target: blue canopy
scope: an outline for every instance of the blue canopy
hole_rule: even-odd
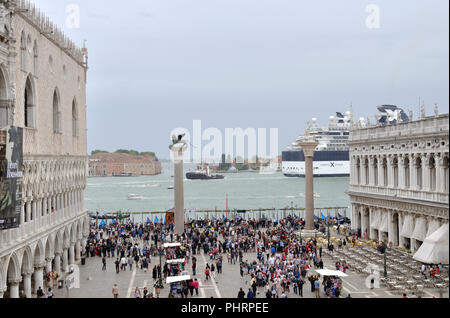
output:
[[[99,225],[100,226],[106,225],[105,224],[105,220],[102,220]]]
[[[157,223],[159,222],[158,216],[157,218],[156,216],[154,222]]]
[[[321,212],[321,219],[326,219],[326,218]]]
[[[151,223],[151,221],[148,217],[146,221],[147,225],[149,223]]]

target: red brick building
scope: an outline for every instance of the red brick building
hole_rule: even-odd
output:
[[[145,155],[134,155],[122,153],[98,153],[89,157],[89,177],[102,176],[115,176],[128,175],[132,176],[151,175],[156,175],[161,173],[162,169],[160,162],[156,161],[155,156]]]

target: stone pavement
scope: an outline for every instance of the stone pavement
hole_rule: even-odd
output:
[[[142,288],[147,287],[149,291],[154,293],[153,286],[155,282],[152,277],[152,268],[159,263],[159,257],[151,257],[151,263],[147,272],[133,267],[132,271],[128,269],[117,274],[115,270],[114,258],[107,258],[107,271],[102,271],[101,257],[86,258],[86,265],[80,267],[80,289],[70,289],[69,296],[66,295],[66,289],[55,289],[55,298],[112,298],[112,287],[117,282],[119,289],[119,298],[133,298],[136,287]],[[196,254],[197,262],[197,278],[200,282],[199,295],[193,298],[236,298],[240,287],[247,293],[250,279],[249,275],[245,275],[241,279],[239,271],[239,264],[228,264],[225,253],[223,259],[222,275],[216,273],[216,277],[206,281],[204,271],[210,256],[201,254]],[[347,270],[348,277],[343,278],[343,293],[340,297],[345,297],[350,293],[353,298],[399,298],[403,295],[395,294],[383,287],[371,290],[366,284],[366,276]],[[315,298],[315,295],[311,292],[309,280],[305,282],[303,289],[303,298]],[[323,255],[324,268],[334,269],[334,263],[331,259]],[[424,297],[434,297],[439,298],[439,294],[436,290],[426,289]],[[256,260],[256,253],[246,253],[243,259],[251,261]],[[161,298],[167,298],[169,291],[167,284],[161,291]],[[265,298],[264,288],[258,288],[257,298]],[[291,290],[287,298],[301,298]],[[191,275],[191,262],[185,265]],[[448,289],[443,296],[449,298]],[[321,288],[321,296],[326,297]],[[163,256],[163,265],[165,260]]]

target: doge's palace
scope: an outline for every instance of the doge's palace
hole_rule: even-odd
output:
[[[413,251],[417,250],[426,238],[449,220],[449,114],[439,114],[436,105],[433,116],[426,116],[424,105],[420,119],[404,123],[380,126],[359,127],[352,130],[349,143],[351,162],[351,176],[349,192],[352,210],[352,227],[364,237],[379,241],[387,240],[395,246],[399,246]]]
[[[86,147],[86,92],[87,48],[79,49],[41,12],[28,1],[20,0],[2,0],[0,4],[0,138],[0,154],[5,154],[7,126],[22,127],[23,134],[22,197],[18,227],[0,229],[0,297],[18,298],[20,294],[31,298],[39,287],[48,288],[46,275],[54,270],[60,275],[80,258],[84,238],[88,235],[89,223],[87,212],[84,207],[84,191],[86,183],[87,152]],[[6,173],[2,167],[2,183]],[[0,162],[4,162],[6,158],[0,158]]]

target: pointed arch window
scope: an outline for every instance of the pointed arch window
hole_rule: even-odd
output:
[[[74,98],[72,105],[72,135],[73,137],[77,137],[78,135],[78,113],[76,101]]]
[[[21,34],[20,45],[20,58],[21,66],[22,70],[24,70],[26,65],[26,60],[27,44],[26,40],[25,33],[23,30]]]
[[[34,41],[33,52],[33,67],[34,75],[36,75],[37,77],[38,71],[38,48],[37,43],[38,42]]]
[[[30,74],[27,78],[25,86],[24,95],[24,126],[27,128],[35,128],[35,118],[36,110],[35,99],[35,95],[34,88],[31,76]]]
[[[57,89],[55,89],[53,96],[53,132],[56,133],[61,133],[61,120],[60,101],[59,94]]]

